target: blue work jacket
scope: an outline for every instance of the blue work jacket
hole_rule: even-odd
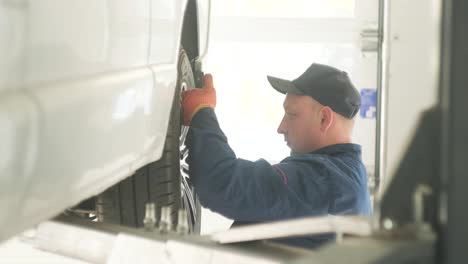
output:
[[[195,115],[191,123],[187,140],[187,144],[189,151],[188,163],[190,176],[202,205],[240,223],[252,223],[272,221],[311,216],[338,215],[367,215],[371,214],[370,198],[368,188],[366,171],[361,159],[361,146],[354,144],[340,144],[328,146],[306,154],[298,154],[287,157],[279,163],[272,165],[263,159],[252,161],[237,158],[234,152],[229,145],[226,137],[220,128],[213,108],[203,108]],[[320,245],[329,240],[331,235],[281,240],[288,244],[312,248]]]

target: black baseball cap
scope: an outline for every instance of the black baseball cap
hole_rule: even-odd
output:
[[[266,76],[272,87],[284,94],[289,93],[301,95],[306,95],[310,96],[324,106],[329,106],[332,110],[349,119],[353,118],[359,110],[361,103],[360,95],[358,91],[352,83],[346,72],[337,69],[333,67],[317,63],[313,63],[301,76],[292,81],[270,76]]]

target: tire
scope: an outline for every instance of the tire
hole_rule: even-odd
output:
[[[132,227],[142,227],[145,214],[145,203],[154,202],[156,206],[156,216],[159,223],[161,206],[171,206],[174,227],[177,222],[177,212],[182,207],[187,213],[190,233],[200,233],[201,207],[190,181],[188,174],[188,165],[186,161],[188,150],[185,145],[185,139],[189,127],[181,126],[181,119],[180,104],[182,91],[195,86],[194,76],[190,61],[185,51],[181,48],[178,64],[178,77],[165,144],[162,156],[158,161],[149,164],[137,170],[135,174],[114,185],[96,197],[96,214],[98,221]]]

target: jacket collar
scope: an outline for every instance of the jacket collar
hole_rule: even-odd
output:
[[[314,151],[310,152],[312,154],[325,154],[332,155],[344,152],[348,153],[351,152],[356,152],[360,154],[361,152],[361,146],[357,144],[350,143],[346,143],[344,144],[336,144],[323,147]]]

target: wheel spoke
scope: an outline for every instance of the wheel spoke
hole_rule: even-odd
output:
[[[182,206],[185,210],[187,214],[190,224],[189,226],[192,231],[195,226],[195,222],[197,218],[197,214],[196,205],[194,198],[194,195],[188,183],[184,180],[183,179],[182,197],[182,201],[183,205]]]

